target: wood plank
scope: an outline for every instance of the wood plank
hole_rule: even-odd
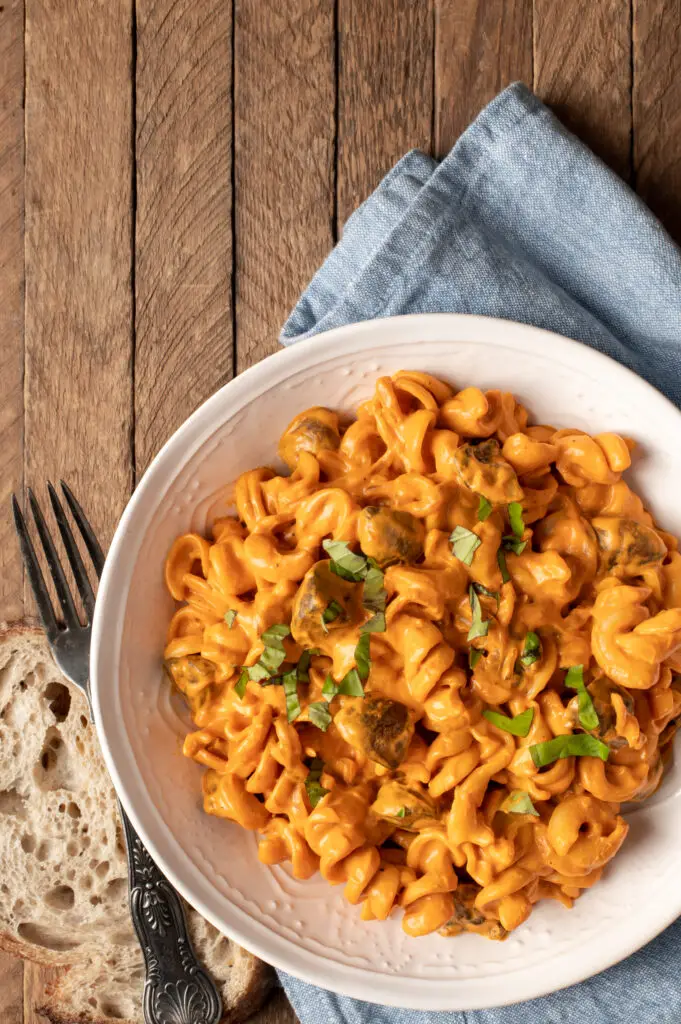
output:
[[[281,0],[267,5],[258,0],[238,0],[235,15],[235,187],[237,367],[240,371],[277,349],[278,331],[300,293],[330,249],[334,239],[334,137],[335,131],[334,0]]]
[[[38,1012],[38,1008],[49,1005],[49,998],[50,988],[58,974],[57,969],[41,967],[27,960],[24,965],[23,1012],[23,1024],[49,1024],[48,1018]]]
[[[231,3],[205,0],[137,0],[136,145],[137,177],[136,250],[135,455],[138,476],[165,440],[198,405],[232,376],[231,101]]]
[[[339,0],[338,137],[337,176],[338,232],[346,219],[374,188],[393,165],[407,150],[417,147],[430,152],[432,145],[433,101],[433,12],[430,0],[376,0],[368,6],[364,0]]]
[[[534,85],[537,95],[549,104],[566,126],[572,130],[618,173],[628,180],[631,169],[631,23],[630,4],[621,0],[534,0]]]
[[[681,244],[681,6],[677,0],[658,0],[654,3],[644,0],[633,0],[633,117],[634,139],[634,178],[638,191],[675,239]]]
[[[23,988],[24,966],[22,961],[5,953],[0,953],[0,1020],[5,1024],[22,1024],[23,1018]]]
[[[513,81],[520,80],[532,85],[532,0],[436,0],[435,57],[435,149],[438,156],[444,156],[481,109],[500,91]]]
[[[63,476],[72,486],[103,542],[107,544],[131,488],[132,224],[132,79],[132,0],[63,3],[58,0],[28,0],[26,12],[26,172],[25,449],[25,477],[41,493],[44,479]]]
[[[298,1024],[298,1020],[283,990],[279,989],[272,995],[263,1008],[254,1015],[248,1019],[248,1024]]]
[[[23,575],[19,552],[9,514],[9,496],[13,490],[20,492],[23,486],[23,321],[24,256],[23,237],[24,130],[23,107],[24,72],[24,0],[6,0],[0,11],[0,553],[0,621],[19,618],[23,613]]]

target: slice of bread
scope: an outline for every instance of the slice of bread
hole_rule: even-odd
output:
[[[129,917],[127,901],[127,866],[114,792],[101,757],[84,695],[58,672],[41,631],[24,625],[0,629],[0,948],[46,966],[61,967],[41,1012],[55,1024],[140,1024],[144,971],[141,953]],[[260,1007],[272,985],[273,970],[221,934],[188,906],[189,929],[198,954],[222,989],[225,1024],[243,1021]]]

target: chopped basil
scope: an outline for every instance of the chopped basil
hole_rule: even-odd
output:
[[[224,617],[227,627],[231,629],[237,616],[237,610],[231,609],[225,613]]]
[[[297,673],[295,669],[284,674],[282,678],[282,682],[286,699],[287,720],[290,722],[294,721],[301,713],[301,708],[298,695],[297,686]]]
[[[482,542],[479,537],[471,531],[461,526],[457,526],[449,537],[453,555],[469,567],[472,563],[475,552]]]
[[[303,651],[296,667],[297,682],[309,683],[309,669],[313,652],[312,650],[305,650]]]
[[[506,813],[523,814],[528,814],[539,817],[539,813],[535,808],[528,793],[521,790],[517,790],[511,792],[501,805],[500,810]]]
[[[261,636],[265,649],[256,663],[248,669],[248,675],[251,680],[259,681],[270,678],[278,671],[285,659],[286,654],[282,639],[291,634],[288,625],[278,624],[270,627]]]
[[[326,702],[316,702],[308,705],[307,711],[311,723],[321,730],[325,732],[333,719],[330,713]]]
[[[502,578],[504,584],[509,582],[511,578],[507,566],[505,554],[503,550],[500,547],[497,553],[497,559]]]
[[[489,627],[489,622],[482,619],[482,610],[478,596],[472,584],[469,588],[469,597],[472,616],[472,621],[467,636],[468,642],[478,637],[483,637],[487,635]]]
[[[308,798],[312,807],[315,808],[319,802],[329,791],[321,785],[320,781],[323,768],[323,763],[320,758],[316,758],[310,763],[308,774],[305,781],[305,786]]]
[[[322,689],[322,694],[327,702],[331,702],[337,694],[339,690],[339,686],[338,685],[330,674],[328,674],[324,682]]]
[[[398,811],[397,810],[396,817],[400,818],[404,818],[406,815],[406,809],[403,805]]]
[[[518,502],[511,502],[508,506],[508,510],[509,520],[513,534],[518,539],[522,539],[525,528],[522,505]]]
[[[526,737],[530,730],[534,715],[534,708],[530,707],[520,714],[511,718],[506,716],[499,712],[489,709],[483,710],[482,715],[492,724],[498,728],[513,735],[521,737]]]
[[[525,667],[529,667],[541,658],[542,650],[541,642],[537,633],[531,631],[526,634],[522,653],[520,657],[521,664]]]
[[[364,608],[374,613],[370,620],[361,626],[360,632],[364,633],[377,632],[384,632],[386,627],[385,610],[387,596],[384,587],[384,573],[370,558],[364,581],[363,604]]]
[[[582,733],[557,736],[548,741],[530,746],[530,751],[535,767],[542,768],[560,759],[572,756],[592,756],[607,761],[609,754],[609,746],[592,735]]]
[[[385,632],[386,626],[385,612],[378,612],[373,615],[374,616],[360,627],[360,633],[367,634],[377,632]]]
[[[338,693],[343,695],[359,697],[364,696],[364,690],[358,669],[352,668],[345,676],[338,687]]]
[[[243,668],[234,689],[237,694],[242,700],[245,695],[248,679],[248,668]]]
[[[503,545],[505,549],[513,552],[514,554],[519,555],[523,553],[527,545],[527,541],[518,540],[514,535],[503,536]]]
[[[486,596],[495,600],[498,604],[500,599],[500,595],[497,591],[493,591],[487,588],[483,585],[479,583],[473,583],[473,587],[478,594],[482,596]]]
[[[371,638],[369,633],[362,634],[355,649],[355,660],[359,677],[362,682],[367,681],[370,670],[370,640]]]
[[[589,731],[599,728],[599,719],[591,697],[585,685],[583,675],[583,665],[569,667],[565,679],[565,684],[568,688],[575,689],[578,693],[578,713],[580,723],[584,729]]]
[[[473,670],[484,653],[480,650],[473,648],[469,648],[469,667]]]
[[[325,632],[329,632],[325,628],[327,624],[336,620],[343,612],[343,607],[338,601],[332,600],[322,614],[322,622]]]
[[[493,506],[489,500],[485,496],[479,495],[479,503],[477,517],[480,522],[485,522],[493,510]]]
[[[364,555],[353,553],[346,542],[331,540],[324,540],[321,545],[328,554],[331,560],[330,570],[342,578],[352,582],[359,582],[365,577],[367,570],[367,561]]]

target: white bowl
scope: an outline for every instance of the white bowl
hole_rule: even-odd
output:
[[[153,857],[184,897],[218,928],[266,960],[300,978],[363,1000],[419,1009],[474,1009],[529,999],[579,981],[622,959],[651,939],[681,913],[681,876],[677,868],[681,839],[681,771],[673,769],[656,797],[630,815],[631,835],[601,881],[568,911],[551,901],[538,905],[528,922],[501,944],[474,936],[409,938],[402,932],[398,913],[385,923],[360,923],[358,910],[319,877],[298,882],[283,868],[268,869],[258,862],[254,836],[229,822],[203,814],[200,799],[201,769],[179,752],[187,723],[169,697],[160,666],[165,634],[173,603],[163,588],[163,564],[172,540],[185,530],[204,530],[213,515],[229,502],[229,486],[244,469],[275,462],[277,439],[295,413],[316,403],[349,411],[372,392],[376,377],[404,368],[422,369],[456,384],[509,389],[529,408],[535,422],[623,432],[641,443],[631,477],[663,527],[681,535],[681,413],[647,383],[601,354],[551,333],[505,321],[457,315],[417,315],[350,325],[277,353],[230,382],[188,419],[154,460],[130,502],[116,532],[100,586],[93,633],[92,684],[96,720],[104,755],[120,798]]]

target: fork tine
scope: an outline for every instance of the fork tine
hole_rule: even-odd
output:
[[[29,501],[34,520],[42,543],[46,558],[66,625],[70,628],[78,627],[81,623],[52,538],[38,503],[30,487],[28,493]]]
[[[48,638],[52,640],[58,632],[59,628],[47,587],[35,550],[16,496],[12,494],[12,504],[15,526],[19,539],[22,554],[28,577],[42,623]]]
[[[48,482],[48,491],[57,524],[86,614],[88,624],[91,620],[94,612],[95,599],[93,591],[79,551],[66,515],[52,484]]]
[[[105,559],[100,544],[81,507],[69,487],[64,481],[60,480],[62,491],[75,521],[79,528],[95,568],[98,580],[101,576]]]

